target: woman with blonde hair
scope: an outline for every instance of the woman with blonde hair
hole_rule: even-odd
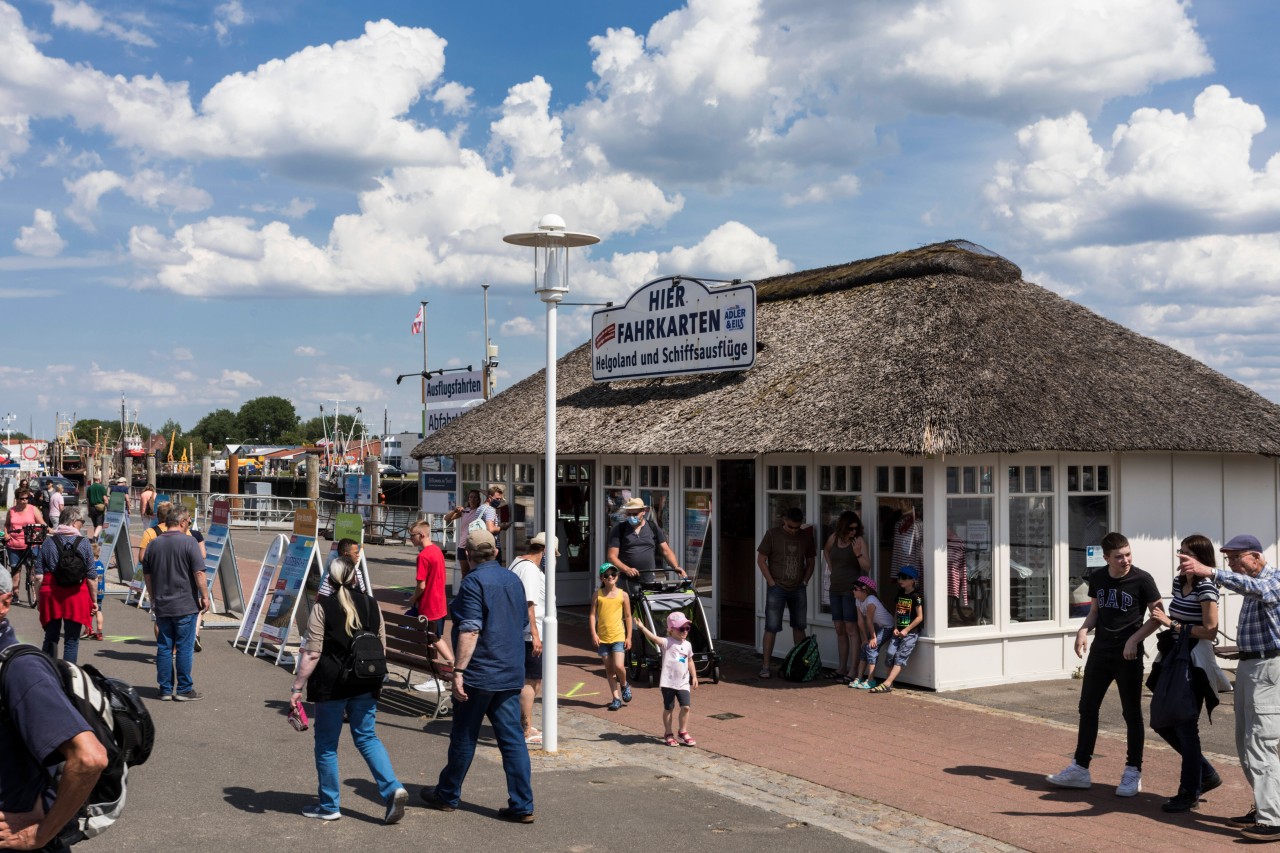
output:
[[[345,715],[349,720],[353,741],[368,765],[386,807],[384,824],[394,824],[403,817],[408,794],[396,777],[387,752],[376,732],[376,702],[381,688],[380,681],[370,683],[351,677],[345,670],[355,639],[362,634],[376,633],[385,657],[385,627],[376,600],[358,589],[356,568],[338,560],[331,565],[329,578],[335,593],[318,598],[311,610],[301,662],[289,700],[295,709],[301,707],[303,684],[315,709],[315,759],[318,777],[318,803],[303,808],[303,816],[324,820],[336,820],[342,816],[339,808],[340,784],[336,751]]]

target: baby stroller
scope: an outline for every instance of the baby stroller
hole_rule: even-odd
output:
[[[681,611],[693,623],[687,639],[693,650],[693,658],[699,678],[709,678],[713,684],[719,682],[721,656],[715,651],[700,598],[693,588],[693,580],[679,577],[675,572],[668,571],[655,574],[668,576],[665,580],[646,581],[640,585],[640,590],[632,595],[633,617],[659,636],[667,635],[667,617],[671,612]],[[658,684],[662,661],[661,654],[638,629],[634,634],[627,660],[629,681],[639,682],[642,673],[649,687]]]

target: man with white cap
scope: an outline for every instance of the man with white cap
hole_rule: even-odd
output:
[[[509,568],[519,577],[524,588],[526,602],[529,609],[529,624],[525,631],[525,683],[520,696],[521,721],[523,726],[527,745],[542,745],[542,733],[532,725],[533,705],[541,688],[542,676],[542,629],[546,606],[546,582],[543,568],[547,542],[546,532],[540,532],[529,541],[526,554],[513,562]],[[551,540],[556,557],[560,556],[553,535]]]
[[[682,577],[687,577],[661,528],[648,519],[648,507],[641,498],[630,498],[622,507],[625,518],[611,529],[607,541],[606,560],[618,569],[625,581],[628,593],[634,599],[639,592],[641,584],[657,581],[657,556],[660,552],[671,569]]]
[[[1280,841],[1280,756],[1276,753],[1280,740],[1280,569],[1267,564],[1260,541],[1254,535],[1237,535],[1220,548],[1231,571],[1225,572],[1204,565],[1193,557],[1180,552],[1180,569],[1185,574],[1213,579],[1219,585],[1242,595],[1243,599],[1238,619],[1237,640],[1240,651],[1235,690],[1235,729],[1237,752],[1246,778],[1253,790],[1254,804],[1247,814],[1227,820],[1230,825],[1240,829],[1245,837],[1261,841]]]

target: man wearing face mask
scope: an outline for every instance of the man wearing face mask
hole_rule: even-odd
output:
[[[511,528],[511,513],[509,505],[505,501],[503,485],[499,484],[491,484],[488,491],[487,500],[489,506],[493,509],[495,520],[498,526],[498,530],[493,532],[495,540],[499,547],[498,559],[501,559],[501,544],[503,540],[501,534]]]
[[[622,507],[625,518],[611,529],[607,541],[606,561],[618,568],[621,573],[629,595],[636,596],[644,584],[658,582],[657,556],[659,549],[670,568],[683,578],[687,577],[670,546],[666,536],[659,526],[648,519],[648,508],[641,498],[630,498]]]

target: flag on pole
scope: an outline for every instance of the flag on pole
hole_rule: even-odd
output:
[[[412,334],[416,335],[422,333],[424,322],[424,306],[420,305],[417,313],[411,325]]]

